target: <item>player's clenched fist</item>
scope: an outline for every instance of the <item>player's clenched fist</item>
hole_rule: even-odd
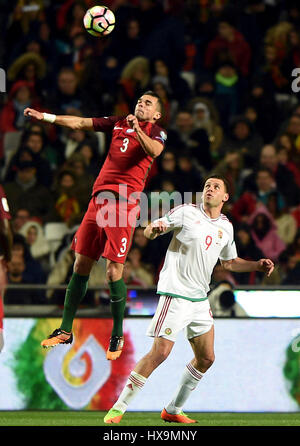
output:
[[[145,229],[144,233],[145,237],[150,239],[152,240],[158,236],[159,235],[165,232],[168,228],[168,226],[162,221],[158,221],[156,222],[150,223]]]
[[[138,131],[140,127],[139,126],[138,120],[136,116],[132,114],[129,114],[126,118],[127,122],[130,127],[136,131],[137,129]]]
[[[258,271],[259,271],[263,272],[267,274],[267,276],[270,276],[274,269],[274,263],[269,259],[260,259],[258,262]]]
[[[44,117],[43,113],[40,112],[31,108],[29,108],[27,107],[24,111],[24,115],[30,117],[32,117],[38,120],[43,120],[44,118]]]

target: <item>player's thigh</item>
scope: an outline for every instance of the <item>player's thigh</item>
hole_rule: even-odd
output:
[[[106,234],[104,228],[100,227],[97,222],[97,209],[94,198],[90,201],[88,209],[73,239],[71,248],[75,251],[75,253],[89,258],[95,260],[93,261],[98,261],[102,254],[103,253],[106,241]]]
[[[156,311],[151,321],[147,330],[147,334],[148,336],[157,338],[162,337],[175,343],[178,333],[188,325],[190,314],[190,302],[184,299],[172,297],[168,295],[161,295],[159,301]]]
[[[115,263],[124,264],[132,242],[133,233],[135,228],[129,226],[127,227],[106,227],[105,230],[106,235],[106,239],[105,247],[103,253],[103,257]]]

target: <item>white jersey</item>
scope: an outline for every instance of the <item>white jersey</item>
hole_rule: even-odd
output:
[[[207,299],[211,277],[214,267],[219,259],[224,260],[230,260],[237,257],[237,253],[233,235],[233,229],[232,225],[225,215],[221,214],[217,219],[211,219],[205,212],[202,205],[199,207],[192,204],[185,204],[176,207],[164,216],[156,221],[161,220],[168,226],[167,232],[173,230],[174,234],[167,251],[163,267],[160,273],[157,289],[157,293],[186,299],[194,301],[199,301]]]

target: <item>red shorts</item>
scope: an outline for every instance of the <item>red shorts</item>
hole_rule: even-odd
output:
[[[136,204],[129,204],[125,199],[120,201],[117,199],[100,204],[95,195],[90,201],[87,211],[73,239],[71,248],[77,253],[81,254],[98,261],[101,256],[115,262],[123,264],[130,248],[135,227],[136,219],[140,210]]]

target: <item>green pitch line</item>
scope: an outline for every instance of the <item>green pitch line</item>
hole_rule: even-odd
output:
[[[107,412],[83,411],[76,412],[70,411],[62,411],[58,412],[46,411],[0,411],[0,426],[72,426],[111,426],[103,423],[103,418]],[[198,421],[197,425],[192,426],[296,426],[300,426],[300,413],[203,413],[187,413],[190,417]],[[160,419],[160,413],[156,412],[127,412],[122,420],[120,424],[114,426],[178,426],[178,423],[166,423]]]

